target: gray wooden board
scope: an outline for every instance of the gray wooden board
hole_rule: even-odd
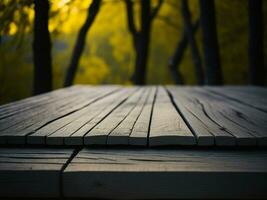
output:
[[[82,113],[68,124],[67,125],[62,127],[46,137],[46,143],[52,145],[63,145],[64,143],[64,138],[69,137],[78,130],[85,125],[89,123],[103,111],[108,107],[109,107],[115,103],[116,106],[118,104],[126,98],[129,94],[129,93],[128,89],[124,89],[120,91],[106,97],[100,100],[93,103],[85,109],[81,110]]]
[[[134,108],[139,100],[141,99],[143,93],[145,92],[146,88],[140,88],[131,96],[116,109],[111,113],[110,113],[108,117],[103,120],[88,133],[84,136],[84,144],[89,145],[96,145],[100,144],[101,145],[105,145],[107,141],[107,136],[121,123]]]
[[[41,106],[53,103],[63,98],[69,97],[73,95],[79,91],[79,87],[69,87],[71,88],[64,89],[60,89],[47,93],[39,95],[24,99],[24,100],[14,102],[9,104],[5,107],[1,109],[0,110],[0,119],[1,119],[20,113],[27,111],[34,108],[41,107]]]
[[[267,113],[261,111],[246,105],[240,103],[230,99],[226,98],[223,96],[212,93],[202,88],[195,88],[197,95],[204,99],[206,104],[207,102],[211,107],[208,112],[214,119],[218,123],[220,123],[229,130],[231,134],[235,136],[238,145],[246,145],[251,146],[256,144],[262,146],[267,146]]]
[[[75,85],[67,88],[63,88],[51,91],[52,92],[49,92],[37,95],[29,97],[19,100],[15,101],[2,105],[0,105],[0,110],[1,112],[7,110],[11,109],[15,109],[24,105],[28,103],[29,102],[35,102],[41,100],[47,96],[56,96],[59,94],[67,92],[71,92],[77,90],[78,90],[81,88],[85,88],[85,87],[89,88],[92,86],[86,85],[87,86],[79,85]]]
[[[235,100],[239,102],[255,108],[262,111],[267,112],[267,89],[260,88],[254,87],[207,87],[207,89],[213,92],[218,93],[222,95]]]
[[[0,128],[1,132],[9,129],[22,129],[29,126],[34,122],[32,119],[44,118],[54,112],[57,111],[57,112],[70,106],[76,102],[77,102],[76,98],[79,98],[80,94],[86,93],[86,94],[90,91],[87,91],[75,90],[75,93],[70,96],[68,95],[63,94],[63,95],[59,97],[57,101],[38,107],[31,109],[26,112],[19,113],[14,116],[13,116],[0,120]],[[91,89],[89,94],[94,93]]]
[[[148,135],[150,122],[152,110],[153,105],[156,91],[156,87],[153,87],[145,104],[138,118],[135,123],[133,128],[130,134],[129,140],[129,144],[131,145],[142,146],[146,146],[147,144]]]
[[[246,124],[246,120],[242,119],[244,110],[239,110],[229,104],[230,101],[220,96],[211,94],[210,92],[207,92],[203,89],[195,87],[189,87],[179,88],[169,87],[170,91],[174,96],[175,101],[178,107],[198,137],[200,142],[201,137],[206,134],[213,134],[215,138],[215,144],[219,146],[232,146],[236,145],[245,146],[252,146],[257,144],[257,140],[252,131],[248,130]]]
[[[84,143],[83,139],[85,135],[89,132],[106,118],[115,110],[136,91],[136,87],[132,88],[128,88],[122,91],[117,98],[113,100],[107,99],[108,103],[109,102],[107,106],[102,109],[102,105],[101,104],[96,106],[97,107],[95,108],[100,110],[101,111],[95,115],[91,120],[84,124],[77,130],[70,135],[69,137],[65,137],[63,142],[67,145],[83,145]]]
[[[189,129],[172,103],[166,91],[163,87],[159,87],[156,96],[155,104],[154,105],[151,123],[149,139],[149,145],[152,146],[177,145],[194,145],[196,141],[194,136]]]
[[[65,197],[81,197],[92,198],[115,199],[220,199],[263,199],[267,198],[267,154],[266,150],[262,151],[200,150],[168,150],[164,149],[158,150],[149,150],[145,149],[127,150],[115,149],[103,150],[99,149],[95,150],[85,148],[79,152],[63,172],[63,192]]]
[[[20,123],[25,124],[25,121],[31,117],[39,116],[41,114],[43,115],[48,113],[52,110],[54,110],[58,109],[71,102],[77,97],[77,93],[79,93],[79,91],[75,90],[75,92],[70,95],[67,93],[68,89],[66,92],[61,95],[53,102],[53,101],[48,103],[41,106],[37,106],[27,111],[23,112],[19,112],[15,115],[17,116],[10,116],[1,120],[0,121],[0,130],[2,131],[12,126],[20,124]]]
[[[169,86],[168,89],[172,95],[175,103],[190,126],[194,132],[197,138],[197,142],[199,146],[205,145],[209,146],[210,145],[214,145],[214,136],[216,139],[216,145],[220,146],[235,145],[235,141],[234,137],[230,134],[220,125],[214,122],[214,120],[209,116],[207,114],[205,105],[192,93],[191,88],[177,87]]]
[[[162,86],[156,92],[156,87],[139,87],[99,86],[74,86],[5,105],[0,106],[0,127],[0,144],[22,144],[26,142],[30,144],[67,145],[76,145],[91,144],[132,145],[147,145],[147,138],[150,146],[173,145],[191,145],[210,146],[214,145],[221,146],[258,146],[267,146],[267,115],[265,111],[267,90],[259,87],[182,87],[173,86],[167,87],[172,97],[172,100]]]
[[[88,111],[90,111],[97,105],[102,102],[103,102],[103,100],[111,98],[108,96],[109,97],[104,97],[104,98],[94,102],[86,107],[79,110],[66,116],[54,121],[38,130],[32,134],[28,135],[27,138],[27,142],[30,144],[45,144],[46,141],[48,145],[49,144],[63,144],[63,137],[66,137],[69,133],[70,135],[71,128],[75,128],[75,127],[72,122],[81,122],[86,118],[82,116],[86,115],[88,117],[87,118],[92,116],[89,115],[93,114]],[[46,140],[47,136],[49,136],[51,135],[50,139]],[[103,91],[99,94],[104,95]],[[113,96],[113,93],[110,95]],[[115,94],[116,96],[116,91]]]
[[[47,93],[41,94],[34,96],[23,99],[6,104],[0,106],[0,108],[1,114],[6,112],[7,111],[15,110],[16,109],[21,108],[26,105],[28,105],[32,103],[36,103],[47,99],[47,97],[52,97],[58,95],[56,94],[60,94],[64,91],[70,91],[74,88],[72,87],[71,87],[66,90],[65,88],[52,91]]]
[[[6,138],[6,135],[19,135],[22,131],[22,136],[24,131],[26,132],[30,132],[30,131],[26,129],[31,129],[31,126],[38,126],[38,123],[40,123],[44,120],[46,120],[50,117],[56,114],[60,114],[61,111],[68,110],[67,108],[71,107],[73,103],[79,103],[78,98],[80,101],[80,97],[74,96],[74,97],[66,99],[60,102],[51,105],[47,105],[43,108],[39,108],[33,109],[28,112],[16,115],[16,116],[9,119],[10,118],[4,118],[6,119],[0,121],[0,123],[5,125],[5,124],[10,126],[10,127],[0,132],[1,141]],[[21,121],[17,124],[16,121]],[[10,124],[15,124],[11,126],[10,125]]]
[[[119,125],[108,134],[107,140],[107,144],[110,145],[128,145],[130,135],[135,123],[139,116],[147,100],[148,96],[150,92],[150,88],[143,92],[142,96],[135,106],[132,110]]]
[[[32,149],[28,148],[0,148],[0,197],[22,197],[26,198],[33,197],[60,197],[60,176],[63,166],[71,156],[74,150],[70,149],[44,149],[36,148]]]
[[[73,112],[75,112],[87,106],[93,102],[116,90],[117,88],[102,87],[100,88],[95,88],[95,92],[86,92],[88,93],[81,92],[81,94],[71,101],[71,103],[66,100],[67,103],[64,104],[64,106],[60,106],[57,110],[50,107],[47,108],[47,112],[43,114],[41,113],[34,117],[30,116],[27,121],[18,125],[12,127],[1,132],[0,133],[0,139],[1,143],[6,142],[13,144],[24,144],[26,141],[26,135],[33,133],[45,125],[55,120]]]

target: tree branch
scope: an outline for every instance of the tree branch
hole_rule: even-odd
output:
[[[98,13],[100,8],[101,0],[93,0],[88,9],[88,12],[87,17],[78,34],[78,35],[73,51],[70,64],[68,69],[65,81],[64,86],[69,86],[73,84],[76,72],[78,68],[79,61],[82,54],[83,50],[85,46],[86,38],[87,33],[94,21]]]
[[[187,0],[182,0],[182,4],[181,9],[182,14],[184,23],[185,31],[186,32],[188,41],[191,47],[192,60],[194,65],[195,70],[195,74],[198,85],[203,85],[204,83],[204,73],[202,67],[202,63],[199,50],[194,36],[194,32],[193,27],[191,21],[191,14],[189,9],[188,2]]]
[[[169,63],[169,68],[173,77],[174,80],[177,85],[182,85],[184,82],[182,75],[179,68],[181,63],[184,56],[185,51],[188,45],[188,38],[186,30],[184,30],[180,41],[178,42],[177,47],[175,51],[173,56],[170,58]],[[199,18],[193,25],[193,33],[195,34],[199,27]]]
[[[126,7],[127,11],[127,15],[128,27],[130,31],[132,34],[136,34],[137,31],[134,23],[133,5],[133,4],[132,0],[125,0]]]
[[[158,2],[157,6],[153,9],[151,13],[150,20],[152,21],[158,13],[163,3],[163,0],[158,0]]]

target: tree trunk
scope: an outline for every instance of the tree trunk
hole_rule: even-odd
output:
[[[34,25],[34,34],[33,47],[34,69],[34,76],[33,91],[34,95],[50,91],[52,90],[52,72],[51,49],[51,45],[50,36],[48,28],[49,12],[49,0],[34,0],[34,10],[35,14]]]
[[[191,20],[191,16],[188,5],[188,1],[186,0],[182,0],[182,12],[184,23],[185,28],[187,35],[188,40],[191,47],[192,58],[195,69],[195,74],[198,86],[199,85],[203,85],[204,83],[204,76],[200,54],[198,49],[194,35],[194,33]]]
[[[146,73],[147,64],[149,47],[150,35],[151,24],[150,19],[150,0],[144,0],[146,1],[141,1],[141,30],[137,37],[136,52],[135,72],[134,75],[134,83],[137,85],[145,85]]]
[[[217,34],[216,24],[215,7],[215,1],[213,0],[199,0],[200,6],[200,20],[202,28],[203,46],[204,53],[205,69],[205,83],[208,85],[220,85],[224,82],[223,81],[220,63],[220,58],[218,41]]]
[[[131,78],[136,85],[144,85],[146,81],[146,77],[147,63],[149,51],[150,35],[151,25],[152,21],[157,14],[163,2],[163,0],[158,0],[158,4],[155,8],[151,10],[151,4],[150,0],[146,0],[138,1],[141,3],[140,22],[141,26],[140,31],[137,31],[134,21],[133,3],[132,0],[125,0],[127,12],[127,18],[129,31],[131,32],[133,40],[135,50],[136,54],[135,66],[135,70]]]
[[[82,54],[85,44],[86,40],[86,36],[88,31],[93,23],[96,17],[100,7],[101,0],[93,0],[93,1],[89,7],[87,17],[85,22],[81,28],[78,35],[75,46],[73,51],[71,60],[70,64],[68,68],[67,74],[65,80],[64,86],[66,87],[72,85],[74,81],[80,58]]]
[[[188,44],[188,38],[186,30],[184,30],[182,37],[178,44],[174,54],[173,57],[170,58],[169,63],[169,68],[170,70],[174,80],[177,85],[181,85],[184,84],[184,81],[179,69],[179,67],[183,57]],[[193,34],[195,34],[199,26],[199,20],[197,20],[195,24],[193,26]]]
[[[263,34],[264,30],[263,25],[262,1],[263,0],[249,0],[249,7],[248,5],[249,13],[249,48],[248,55],[249,59],[250,79],[250,83],[253,85],[264,85],[265,75],[264,63],[263,42]]]

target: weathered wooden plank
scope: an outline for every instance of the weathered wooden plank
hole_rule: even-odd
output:
[[[264,112],[267,112],[267,90],[263,88],[251,87],[231,87],[227,86],[229,87],[206,87],[208,90],[219,94],[229,98],[238,102],[255,108]]]
[[[141,88],[131,96],[122,104],[116,109],[106,118],[102,121],[96,126],[88,133],[84,136],[84,144],[88,145],[99,144],[103,145],[106,144],[108,134],[112,132],[126,117],[132,110],[142,96],[142,95],[145,90],[145,88]]]
[[[24,112],[35,108],[39,108],[45,105],[53,103],[65,98],[68,98],[77,94],[83,87],[77,86],[73,86],[71,87],[62,89],[54,90],[54,91],[39,95],[31,97],[21,100],[14,102],[1,106],[0,111],[0,119],[6,118],[10,116]],[[91,89],[93,90],[94,88],[89,86],[88,85],[87,90]]]
[[[64,143],[64,139],[71,136],[74,133],[86,124],[87,124],[96,117],[103,111],[108,107],[112,105],[117,105],[122,101],[129,96],[129,90],[125,89],[122,90],[114,94],[108,96],[94,103],[93,103],[85,109],[81,110],[82,111],[81,116],[80,114],[78,118],[73,119],[70,123],[65,126],[64,126],[46,137],[46,143],[52,145],[63,145]],[[82,136],[80,140],[83,140]]]
[[[164,88],[160,87],[155,101],[155,91],[146,96],[149,87],[140,87],[144,92],[125,107],[126,102],[134,97],[128,98],[135,89],[121,89],[128,92],[116,93],[119,86],[103,86],[97,87],[77,86],[30,98],[6,105],[0,106],[0,126],[0,144],[24,144],[27,136],[27,143],[31,144],[68,145],[83,145],[83,137],[87,134],[87,141],[91,135],[91,131],[96,132],[93,140],[99,140],[101,144],[114,144],[147,145],[147,137],[150,136],[150,145],[185,145],[180,142],[185,140],[191,145],[195,142],[188,142],[190,138],[197,141],[197,145],[237,146],[244,146],[267,145],[267,114],[265,110],[267,93],[267,89],[255,87],[167,87],[173,98],[170,99]],[[154,101],[157,109],[153,111]],[[166,142],[170,140],[173,144]]]
[[[35,132],[27,136],[27,142],[30,144],[45,144],[47,136],[51,135],[52,134],[71,123],[73,121],[80,118],[83,115],[87,112],[91,105],[97,102],[103,98],[106,98],[106,95],[111,93],[110,92],[114,90],[110,90],[102,90],[99,92],[94,91],[95,95],[93,97],[89,96],[85,97],[83,101],[86,100],[86,101],[90,100],[86,106],[83,106],[76,110],[75,112],[71,111],[71,113],[50,123],[43,127],[39,129]],[[81,97],[80,96],[76,102],[76,103],[79,107],[79,101]],[[63,110],[64,112],[67,110]]]
[[[11,120],[8,118],[4,119],[4,121],[2,119],[1,123],[5,123],[5,121],[8,120],[6,123],[9,127],[6,129],[0,132],[0,139],[1,141],[6,139],[6,135],[12,135],[14,136],[15,134],[20,135],[20,131],[21,132],[25,131],[30,133],[32,131],[26,130],[31,128],[31,126],[36,126],[43,121],[50,118],[55,115],[54,113],[60,114],[60,112],[68,107],[71,107],[74,102],[79,102],[80,101],[76,101],[77,97],[73,97],[65,100],[63,104],[63,102],[59,102],[55,104],[47,106],[43,108],[38,109],[38,108],[25,113],[24,116],[20,116],[23,114],[16,115],[16,117],[15,118],[11,118]],[[10,126],[14,121],[17,121],[18,118],[19,122],[20,123],[16,123],[14,125]],[[12,119],[14,120],[13,122]]]
[[[196,87],[178,88],[174,88],[169,87],[170,91],[174,95],[174,99],[177,105],[195,133],[200,144],[202,137],[208,138],[204,135],[210,134],[214,135],[215,140],[215,144],[219,146],[235,146],[236,144],[242,146],[247,146],[256,145],[256,138],[243,126],[235,123],[236,118],[238,118],[234,108],[229,105],[226,99],[221,98],[217,96],[212,95],[204,90]]]
[[[67,115],[77,111],[87,106],[105,96],[115,91],[117,88],[104,87],[99,89],[95,88],[95,92],[83,93],[75,98],[71,103],[69,102],[63,106],[59,107],[58,109],[52,110],[48,108],[49,112],[46,112],[44,115],[40,114],[34,117],[28,117],[28,121],[0,132],[0,142],[7,142],[13,144],[24,144],[26,141],[26,136],[39,130],[39,129],[52,122]]]
[[[208,91],[202,88],[196,88],[195,90],[198,96],[201,96],[207,105],[210,106],[208,113],[216,122],[223,125],[231,134],[235,136],[238,145],[245,145],[252,146],[257,144],[260,145],[267,145],[267,114],[254,108],[250,107],[216,94]]]
[[[191,92],[186,89],[182,87],[176,87],[170,86],[167,88],[171,94],[176,105],[187,122],[196,136],[197,140],[197,144],[201,146],[205,146],[214,145],[214,135],[216,138],[216,145],[234,145],[234,139],[232,135],[227,132],[223,129],[217,124],[208,116],[207,116],[205,111],[203,107],[204,107],[198,99],[196,99],[194,95],[191,95]]]
[[[157,93],[153,111],[149,139],[149,145],[152,146],[175,145],[194,145],[196,141],[194,136],[189,129],[173,105],[165,89],[159,86]]]
[[[45,149],[15,148],[0,148],[0,197],[16,197],[25,198],[36,197],[41,198],[56,197],[60,197],[60,177],[61,171],[64,165],[71,156],[74,150],[70,149]]]
[[[156,87],[153,87],[143,108],[140,115],[135,123],[131,133],[130,132],[129,143],[130,145],[145,146],[147,145],[148,136],[151,117],[154,100],[156,92]]]
[[[14,126],[19,126],[20,124],[27,125],[27,123],[31,123],[32,121],[27,119],[37,117],[41,115],[46,115],[50,113],[50,112],[66,105],[72,102],[77,98],[77,94],[81,93],[80,90],[76,90],[70,94],[68,92],[64,93],[57,98],[56,97],[56,101],[52,102],[54,101],[48,103],[41,106],[37,106],[31,109],[24,112],[19,112],[14,116],[10,116],[6,118],[0,120],[0,131],[2,131],[6,129],[11,128]]]
[[[99,104],[96,108],[97,109],[101,110],[100,111],[93,119],[89,121],[80,128],[74,132],[68,137],[65,137],[64,139],[64,143],[67,145],[82,145],[84,144],[83,140],[85,135],[96,126],[103,120],[107,117],[108,117],[110,113],[111,113],[116,109],[131,95],[135,92],[137,88],[135,87],[133,88],[128,88],[123,90],[117,98],[118,99],[111,100],[111,102],[102,110],[103,109],[99,108],[103,106]]]
[[[142,96],[139,101],[137,101],[135,106],[131,111],[119,125],[108,134],[107,140],[107,144],[110,145],[128,145],[129,143],[129,138],[134,125],[140,114],[147,100],[148,96],[150,92],[150,87],[149,89],[145,89],[147,90],[143,92]]]
[[[100,150],[102,149],[94,150],[85,148],[76,156],[64,171],[63,176],[63,192],[65,197],[81,198],[126,199],[231,199],[263,199],[267,198],[266,184],[267,174],[267,151],[229,151],[199,150],[147,150],[143,149],[133,150]]]

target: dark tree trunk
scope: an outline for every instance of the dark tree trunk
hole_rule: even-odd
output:
[[[204,83],[204,73],[202,68],[202,64],[200,55],[196,42],[194,35],[194,33],[191,20],[191,13],[190,13],[187,0],[182,0],[182,12],[184,23],[185,28],[187,35],[188,40],[191,47],[192,58],[195,69],[195,74],[198,86],[199,85],[203,85]]]
[[[141,5],[141,11],[140,22],[141,26],[140,31],[137,31],[134,22],[133,4],[131,0],[125,0],[127,12],[127,18],[129,30],[131,33],[133,38],[133,42],[136,54],[135,66],[135,70],[132,77],[134,84],[139,85],[145,85],[147,65],[147,63],[149,52],[150,35],[151,25],[153,19],[157,14],[162,4],[163,0],[159,0],[157,5],[152,11],[151,8],[151,4],[150,0],[145,0],[140,1]]]
[[[85,22],[81,28],[78,35],[75,46],[73,51],[71,60],[70,64],[68,68],[67,74],[65,80],[64,87],[69,86],[73,84],[76,73],[78,67],[79,61],[83,51],[85,44],[86,40],[86,36],[88,31],[93,23],[96,17],[100,7],[101,0],[93,0],[93,1],[89,7],[87,17]]]
[[[249,13],[249,48],[248,55],[249,59],[250,79],[250,83],[253,85],[264,85],[265,74],[264,63],[263,41],[263,34],[264,30],[263,25],[262,1],[263,0],[249,0],[249,7],[248,5]]]
[[[170,58],[169,63],[169,68],[170,70],[174,80],[177,85],[181,85],[184,84],[184,81],[179,69],[180,64],[184,55],[186,49],[188,45],[188,38],[186,30],[184,30],[182,37],[178,44],[174,54],[173,57]],[[199,26],[199,20],[197,20],[197,21],[193,26],[193,34],[195,34]]]
[[[200,6],[200,20],[202,28],[203,44],[204,51],[205,71],[205,83],[208,85],[220,85],[224,82],[223,81],[220,62],[220,57],[216,26],[215,5],[215,0],[199,0]]]
[[[51,45],[50,36],[48,28],[49,12],[49,0],[34,0],[34,10],[35,14],[34,25],[34,34],[33,47],[34,69],[34,74],[33,93],[38,94],[50,91],[52,90],[52,72],[51,49]]]
[[[147,64],[149,47],[150,35],[151,24],[150,19],[150,0],[144,0],[146,1],[141,1],[141,28],[140,32],[137,37],[136,54],[135,70],[134,77],[134,83],[137,85],[145,85],[146,73]]]

